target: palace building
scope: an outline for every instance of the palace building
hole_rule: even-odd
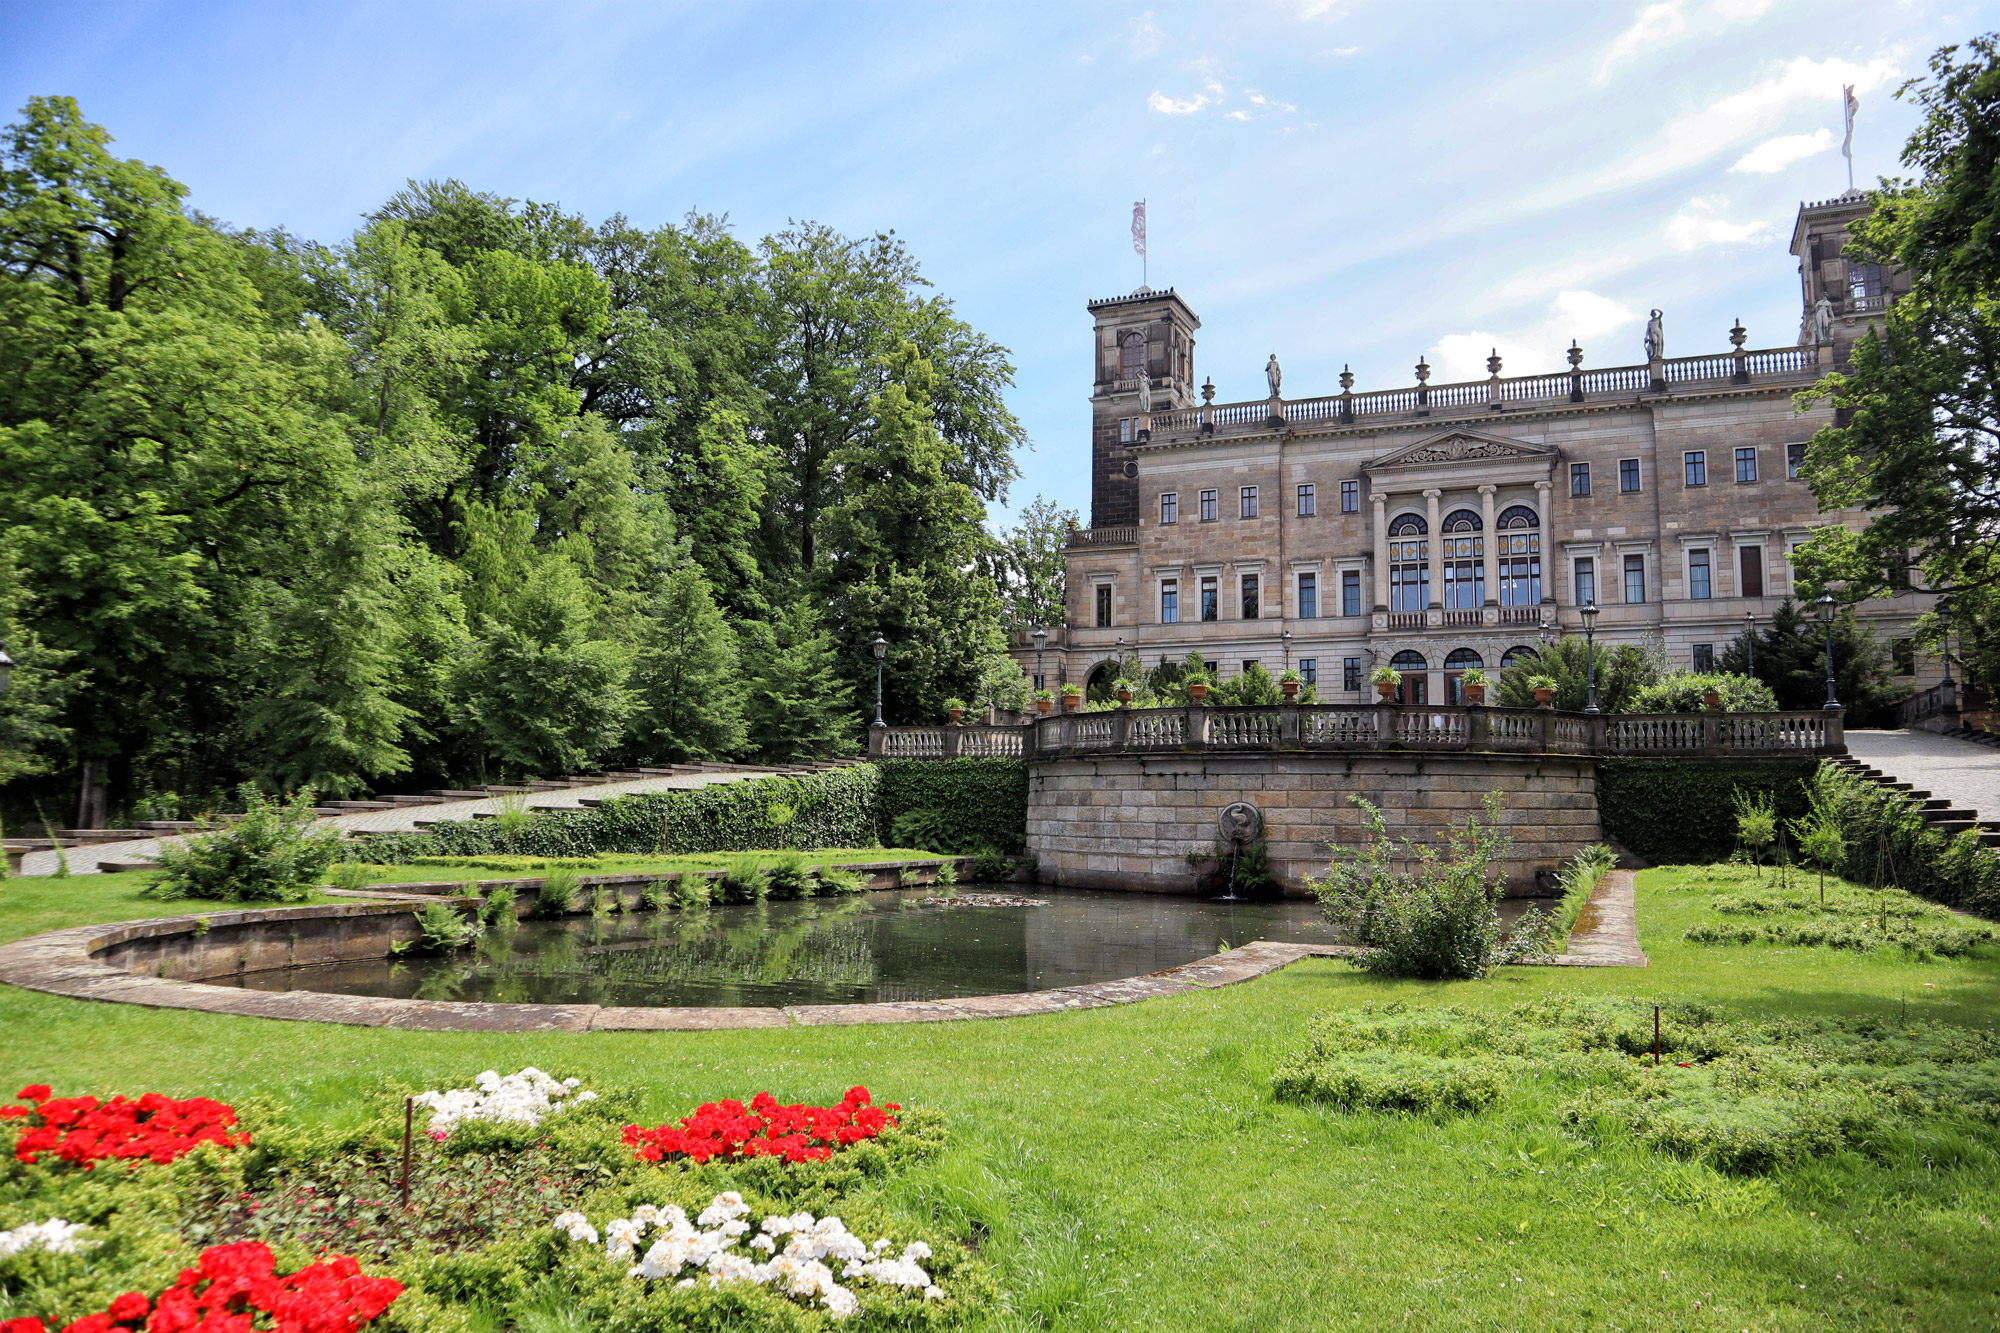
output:
[[[1854,192],[1801,208],[1791,244],[1802,279],[1802,329],[1796,344],[1753,351],[1741,326],[1728,330],[1729,349],[1697,356],[1665,357],[1658,311],[1648,331],[1645,363],[1592,370],[1574,345],[1563,370],[1505,377],[1495,356],[1486,381],[1433,385],[1421,360],[1412,387],[1357,393],[1347,372],[1332,396],[1285,398],[1275,357],[1267,399],[1221,405],[1195,377],[1196,313],[1173,289],[1089,302],[1095,323],[1091,527],[1072,532],[1067,549],[1067,627],[1051,627],[1040,655],[1044,685],[1097,680],[1127,653],[1150,666],[1197,650],[1226,677],[1255,662],[1274,672],[1297,667],[1326,702],[1369,699],[1368,671],[1387,663],[1403,672],[1406,702],[1454,702],[1463,669],[1507,670],[1537,643],[1583,629],[1576,608],[1594,601],[1601,640],[1658,644],[1672,665],[1707,670],[1753,617],[1764,625],[1792,588],[1791,552],[1821,524],[1866,522],[1861,511],[1821,514],[1799,471],[1806,443],[1831,412],[1797,413],[1792,396],[1844,360],[1856,336],[1906,285],[1899,274],[1846,260],[1847,227],[1870,206]],[[1915,592],[1859,607],[1914,684],[1942,674],[1907,650],[1909,624],[1931,601]],[[1032,676],[1039,656],[1026,626],[1013,637],[1015,656]]]

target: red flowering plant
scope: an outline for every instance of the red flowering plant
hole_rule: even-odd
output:
[[[647,1129],[634,1125],[625,1126],[623,1142],[634,1148],[637,1160],[658,1161],[671,1157],[685,1157],[698,1164],[718,1159],[774,1157],[790,1164],[827,1159],[837,1150],[874,1137],[898,1123],[893,1113],[902,1109],[896,1102],[874,1107],[867,1087],[851,1087],[838,1106],[779,1105],[769,1092],[756,1093],[748,1107],[733,1099],[704,1104],[678,1124]]]
[[[32,1105],[0,1105],[0,1119],[29,1121],[13,1143],[14,1156],[23,1163],[36,1164],[44,1152],[88,1171],[104,1159],[143,1159],[165,1165],[206,1142],[230,1149],[250,1142],[248,1133],[231,1133],[237,1119],[232,1106],[205,1098],[178,1100],[150,1091],[133,1100],[120,1095],[105,1103],[91,1096],[55,1099],[48,1084],[23,1087],[15,1097]]]
[[[259,1241],[213,1246],[202,1253],[197,1267],[183,1270],[177,1281],[154,1300],[136,1291],[118,1296],[106,1310],[66,1324],[60,1333],[246,1333],[264,1327],[276,1333],[353,1333],[387,1309],[405,1290],[396,1280],[363,1276],[354,1258],[328,1257],[290,1274],[279,1276],[271,1249]],[[0,1333],[49,1333],[41,1319],[29,1317],[0,1322]]]

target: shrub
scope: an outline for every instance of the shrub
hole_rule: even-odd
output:
[[[421,932],[420,949],[427,952],[449,952],[469,946],[479,938],[483,931],[483,922],[478,918],[465,916],[454,904],[439,902],[425,906],[415,913]]]
[[[781,853],[768,870],[767,893],[771,899],[788,900],[805,898],[814,895],[817,885],[802,853],[793,850]]]
[[[1882,791],[1866,779],[1829,762],[1820,765],[1812,780],[1812,809],[1839,829],[1843,851],[1837,869],[1846,878],[1860,884],[1897,885],[1928,900],[1991,917],[2000,914],[2000,858],[1983,846],[1974,830],[1952,835],[1932,827],[1911,803]]]
[[[753,855],[733,858],[717,882],[719,901],[725,903],[743,903],[761,901],[769,890],[770,876],[759,858]]]
[[[641,903],[645,910],[653,912],[663,911],[674,904],[680,876],[664,876],[646,882],[641,889]]]
[[[1776,838],[1777,820],[1769,793],[1749,793],[1739,790],[1734,793],[1738,843],[1749,853],[1754,864],[1761,874],[1761,861],[1765,850]]]
[[[937,863],[932,883],[939,887],[948,889],[955,886],[958,882],[955,863],[951,859]]]
[[[1025,844],[1028,794],[1027,766],[1022,760],[1007,758],[965,758],[950,760],[885,760],[880,762],[879,829],[896,846],[915,846],[946,853],[969,853],[985,845],[1012,854]],[[925,842],[906,842],[896,832],[898,816],[914,811],[932,811],[933,818],[924,828]],[[819,844],[857,846],[875,843],[875,835],[859,842]]]
[[[1462,828],[1447,828],[1441,848],[1392,839],[1379,809],[1356,793],[1348,799],[1362,810],[1370,836],[1359,850],[1340,846],[1325,878],[1306,877],[1328,920],[1367,950],[1355,960],[1362,968],[1388,975],[1440,979],[1484,977],[1497,962],[1509,961],[1541,943],[1516,932],[1515,943],[1505,946],[1496,907],[1510,841],[1495,823],[1501,799],[1496,791],[1483,800],[1484,821],[1471,815]]]
[[[1004,881],[1011,872],[1011,860],[989,845],[980,847],[975,854],[971,875],[974,881],[987,883]]]
[[[536,894],[535,915],[544,918],[565,915],[575,910],[580,890],[579,878],[574,871],[566,868],[556,868],[543,877]]]
[[[821,866],[815,872],[818,883],[818,892],[822,895],[851,895],[866,891],[866,882],[863,876],[857,872],[831,866]]]
[[[332,831],[314,832],[313,791],[307,787],[283,805],[247,784],[242,789],[248,810],[242,820],[182,844],[166,843],[160,849],[161,874],[143,893],[165,901],[189,898],[230,901],[298,901],[308,897],[341,850]]]
[[[510,886],[496,884],[485,891],[480,912],[480,919],[483,927],[508,929],[518,921],[515,890]]]
[[[954,839],[949,823],[949,816],[940,810],[926,808],[907,811],[895,817],[891,831],[894,846],[940,852],[947,851]]]
[[[356,861],[340,861],[332,866],[327,877],[327,886],[347,891],[358,891],[369,887],[375,880],[379,867]]]
[[[678,877],[674,883],[674,898],[677,906],[683,909],[705,907],[716,900],[717,882],[706,874],[690,873]]]
[[[1752,676],[1729,673],[1702,673],[1675,671],[1639,689],[1622,711],[1637,713],[1690,713],[1706,711],[1705,695],[1712,689],[1720,695],[1722,712],[1759,712],[1778,711],[1778,701],[1768,685]]]

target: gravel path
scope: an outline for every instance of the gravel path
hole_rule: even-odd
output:
[[[418,821],[464,820],[501,808],[501,798],[485,798],[326,817],[315,825],[347,831],[414,831]],[[690,789],[770,775],[762,772],[718,772],[645,778],[527,794],[529,806],[578,808],[582,799],[596,800],[630,793],[676,789]],[[156,855],[164,842],[183,842],[186,835],[169,839],[149,838],[75,846],[64,849],[71,873],[96,873],[102,862],[145,860]],[[50,851],[27,854],[22,871],[23,875],[53,875],[59,866],[56,852]]]
[[[1917,788],[1929,790],[1933,796],[1950,799],[1954,807],[1975,810],[1981,819],[2000,819],[2000,750],[1920,730],[1875,731],[1851,730],[1844,733],[1851,756]]]

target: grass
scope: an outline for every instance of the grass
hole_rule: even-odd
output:
[[[383,1080],[460,1086],[481,1069],[522,1067],[644,1088],[646,1123],[685,1113],[701,1100],[770,1088],[783,1100],[833,1101],[852,1083],[948,1115],[953,1142],[942,1162],[901,1182],[899,1205],[978,1241],[1011,1293],[995,1329],[1246,1330],[1300,1329],[2000,1329],[2000,1279],[1991,1257],[2000,1215],[2000,1167],[1992,1138],[1940,1127],[1760,1176],[1732,1176],[1628,1143],[1593,1144],[1560,1127],[1556,1094],[1517,1089],[1484,1114],[1443,1117],[1341,1112],[1275,1100],[1271,1080],[1320,1013],[1385,1002],[1498,1010],[1551,994],[1707,1002],[1740,1015],[1842,1015],[1991,1028],[2000,1009],[2000,949],[1921,963],[1899,952],[1691,943],[1681,937],[1732,885],[1666,868],[1638,876],[1639,923],[1649,969],[1509,968],[1482,982],[1418,983],[1376,978],[1333,960],[1309,960],[1254,983],[1111,1009],[1003,1021],[683,1033],[523,1034],[431,1033],[292,1024],[86,1003],[0,988],[0,1070],[68,1092],[161,1090],[234,1099],[269,1096],[304,1120],[341,1121]],[[0,884],[0,934],[11,937],[64,924],[159,913],[126,875]]]

